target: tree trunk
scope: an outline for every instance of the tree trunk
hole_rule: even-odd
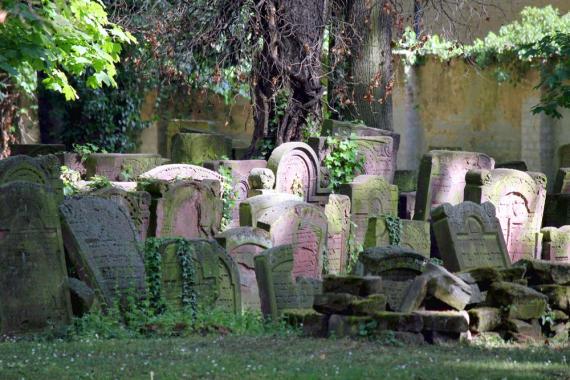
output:
[[[392,113],[392,56],[391,51],[392,25],[391,8],[387,0],[352,0],[348,10],[349,14],[349,19],[356,30],[357,38],[353,39],[352,52],[350,60],[350,73],[349,88],[353,97],[353,105],[350,109],[351,115],[354,119],[364,120],[365,124],[371,127],[388,130],[393,130]]]

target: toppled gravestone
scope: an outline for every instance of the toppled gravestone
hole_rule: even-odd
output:
[[[400,219],[399,222],[402,228],[398,231],[392,231],[396,227],[391,225],[386,217],[371,217],[368,222],[368,228],[366,232],[364,244],[364,248],[375,247],[379,247],[395,245],[392,241],[396,238],[391,236],[399,233],[397,245],[401,246],[429,258],[431,246],[430,241],[430,223],[422,221]]]
[[[217,235],[216,240],[236,262],[239,274],[241,292],[242,310],[249,310],[260,311],[260,302],[259,291],[256,279],[254,257],[273,246],[268,232],[259,228],[251,227],[238,227],[229,229]]]
[[[138,243],[137,233],[126,209],[112,201],[96,197],[85,196],[66,199],[59,209],[62,220],[62,227],[64,244],[70,260],[79,278],[95,290],[99,301],[108,307],[112,306],[116,300],[124,300],[129,296],[144,296],[145,290],[145,272],[143,256]]]
[[[47,187],[40,184],[16,181],[0,186],[0,335],[8,335],[38,331],[51,327],[57,327],[71,323],[71,304],[66,285],[67,273],[62,242],[60,222],[57,211],[57,203],[54,195]]]
[[[323,284],[323,293],[315,296],[313,307],[317,312],[329,315],[333,314],[352,315],[368,315],[386,310],[386,297],[383,293],[383,287],[382,278],[377,276],[367,276],[363,277],[353,276],[339,276],[329,275],[324,277]]]
[[[524,320],[537,319],[544,315],[547,305],[547,297],[541,293],[520,284],[505,282],[497,282],[492,284],[487,294],[486,301],[492,306],[505,308],[509,319],[520,319]]]
[[[432,211],[432,226],[439,250],[445,266],[452,271],[458,271],[485,266],[508,267],[510,262],[505,243],[499,222],[495,215],[495,208],[491,203],[487,202],[481,205],[467,201],[454,206],[448,203],[442,205]]]

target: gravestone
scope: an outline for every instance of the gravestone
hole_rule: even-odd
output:
[[[432,226],[439,250],[446,268],[451,271],[459,271],[487,266],[499,268],[504,268],[510,266],[510,262],[500,224],[495,213],[495,207],[489,202],[481,204],[482,205],[467,201],[455,206],[445,204],[432,211]]]
[[[570,144],[566,144],[561,146],[558,151],[559,159],[559,167],[564,168],[570,168]]]
[[[98,298],[109,307],[113,305],[115,300],[125,300],[127,296],[143,296],[145,289],[145,271],[143,257],[138,243],[137,234],[127,209],[110,200],[91,196],[67,198],[60,207],[64,244],[70,260],[80,279],[95,290]]]
[[[72,315],[69,293],[66,287],[67,273],[63,248],[60,223],[54,194],[40,184],[15,181],[0,186],[0,336],[38,331],[51,326],[70,324]]]
[[[429,258],[431,246],[430,243],[430,226],[429,222],[400,219],[402,228],[400,235],[400,241],[399,246],[410,250]],[[384,217],[371,217],[369,221],[364,244],[364,248],[384,247],[392,245],[390,239],[390,229],[386,220]]]
[[[355,239],[358,244],[363,244],[368,226],[368,220],[372,217],[386,215],[397,215],[398,190],[396,186],[389,184],[382,176],[362,175],[355,178],[353,182],[349,184],[344,184],[340,186],[339,193],[349,197],[351,204],[351,220],[356,224],[355,231]]]
[[[328,202],[325,206],[324,211],[328,221],[327,244],[328,248],[327,259],[327,274],[345,274],[348,263],[348,258],[349,248],[348,244],[351,224],[350,223],[350,213],[351,207],[350,200],[346,195],[331,194]]]
[[[360,255],[355,272],[359,276],[366,276],[370,275],[382,277],[383,287],[387,297],[390,309],[397,312],[408,287],[415,278],[423,273],[428,262],[427,258],[412,251],[401,247],[377,247],[367,249]]]
[[[65,152],[65,145],[61,144],[12,144],[10,146],[11,156],[24,155],[32,157],[35,157],[43,155],[54,154]]]
[[[231,169],[233,191],[236,197],[235,205],[232,211],[232,219],[230,227],[235,227],[239,226],[239,204],[247,198],[251,189],[248,180],[250,174],[253,169],[265,169],[267,165],[266,160],[223,160],[219,161],[209,161],[204,163],[204,167],[213,171],[218,172],[219,168],[223,167]]]
[[[151,220],[148,235],[155,237],[183,237],[189,239],[202,238],[211,239],[219,232],[221,226],[223,203],[220,197],[220,182],[216,180],[210,180],[194,181],[180,180],[175,182],[157,181],[145,184],[140,184],[142,189],[147,191],[152,195]]]
[[[546,196],[546,177],[540,173],[524,172],[511,169],[496,169],[489,171],[469,171],[466,177],[465,199],[478,203],[491,202],[495,207],[497,217],[500,221],[510,258],[513,263],[523,258],[532,259],[540,256],[542,238],[540,231]]]
[[[247,180],[248,184],[248,190],[247,197],[252,197],[256,196],[270,193],[274,193],[275,175],[271,169],[265,168],[255,168],[251,170]]]
[[[458,151],[440,150],[434,150],[423,156],[421,161],[419,170],[414,219],[419,220],[428,220],[432,209],[444,203],[449,203],[453,205],[459,204],[464,200],[465,176],[469,170],[476,169],[493,169],[495,164],[494,160],[485,154],[479,153]]]
[[[107,177],[110,181],[132,181],[142,174],[158,166],[162,165],[169,161],[156,154],[133,154],[111,153],[93,153],[88,155],[84,163],[86,170],[86,178],[90,178],[96,175]]]
[[[175,135],[181,132],[194,132],[213,133],[220,129],[221,126],[217,121],[203,120],[175,119],[171,119],[166,128],[166,133],[162,142],[165,145],[163,154],[167,157],[171,157],[172,146],[172,142]]]
[[[357,153],[360,157],[364,157],[364,163],[362,171],[358,174],[369,175],[380,175],[388,182],[393,184],[396,167],[396,158],[393,139],[389,136],[354,136],[349,139],[358,145]]]
[[[223,183],[223,177],[218,173],[200,166],[185,164],[170,164],[166,165],[161,165],[142,174],[138,177],[138,181],[151,181],[155,180],[166,181],[189,180],[200,181],[208,179],[211,180],[217,180]]]
[[[53,155],[46,155],[37,157],[19,156],[10,157],[0,160],[0,185],[9,183],[15,181],[21,181],[40,184],[46,186],[49,191],[53,192],[56,197],[57,202],[60,203],[63,199],[63,183],[60,178],[60,163],[57,157]]]
[[[107,188],[99,189],[91,192],[90,195],[111,200],[124,207],[128,211],[137,232],[137,235],[140,241],[144,241],[148,232],[150,217],[151,195],[145,191],[128,191],[121,188],[112,186]]]
[[[262,313],[266,316],[271,316],[275,321],[286,309],[308,309],[312,308],[314,295],[322,293],[322,282],[312,278],[295,277],[293,274],[294,260],[293,247],[290,245],[282,245],[267,250],[255,257],[255,271],[259,289]]]
[[[239,227],[229,229],[216,236],[217,241],[236,262],[239,274],[241,292],[242,310],[246,310],[261,311],[259,292],[255,272],[254,258],[263,251],[273,247],[269,233],[267,231],[253,227]]]
[[[557,229],[552,227],[543,228],[541,231],[543,235],[542,254],[541,260],[570,263],[570,226],[566,225]]]
[[[277,192],[289,193],[299,196],[306,201],[310,201],[316,196],[318,184],[319,168],[319,161],[313,149],[307,144],[300,142],[285,143],[274,149],[268,161],[268,168],[274,172],[276,177],[276,183],[275,188]]]
[[[234,261],[219,244],[211,240],[196,239],[187,241],[192,268],[191,277],[186,284],[183,277],[183,264],[178,250],[180,241],[173,239],[164,242],[159,249],[161,255],[162,269],[162,292],[168,306],[183,307],[184,288],[196,296],[197,306],[211,306],[234,313],[241,313],[240,282],[238,269]]]
[[[512,169],[523,171],[528,171],[528,168],[525,161],[511,161],[509,162],[499,163],[495,165],[496,170],[497,169],[501,168]]]
[[[353,135],[364,137],[369,136],[390,136],[393,140],[393,156],[396,157],[400,144],[400,135],[392,131],[369,127],[363,124],[358,124],[351,121],[342,121],[327,119],[323,121],[323,126],[321,131],[323,136],[334,136],[349,137]]]
[[[257,195],[249,198],[240,203],[240,226],[257,226],[257,217],[263,213],[263,211],[286,201],[296,201],[301,202],[303,198],[287,193],[275,193]]]
[[[570,168],[560,168],[557,174],[554,187],[554,193],[566,193],[564,194],[570,193]]]
[[[56,155],[60,162],[60,166],[65,166],[69,169],[79,172],[80,176],[85,179],[86,174],[86,170],[83,159],[79,154],[71,152],[62,152],[56,154]]]
[[[328,223],[327,218],[322,209],[317,206],[298,201],[287,201],[266,209],[256,217],[258,227],[269,232],[274,247],[289,244],[293,247],[294,264],[293,277],[321,278],[323,269],[323,260],[327,251],[327,233]]]
[[[232,139],[223,135],[214,133],[192,132],[179,132],[172,139],[172,148],[171,152],[172,162],[177,163],[184,163],[200,165],[207,161],[214,160],[219,160],[225,157],[230,157],[232,154]]]
[[[394,177],[394,184],[399,188],[400,193],[415,192],[417,189],[418,172],[415,170],[396,170]]]

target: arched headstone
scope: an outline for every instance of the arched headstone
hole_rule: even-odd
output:
[[[223,183],[223,177],[218,173],[200,166],[185,164],[170,164],[166,165],[161,165],[142,174],[138,177],[139,181],[147,181],[158,180],[165,181],[188,180],[202,181],[207,179],[212,180],[217,180]]]

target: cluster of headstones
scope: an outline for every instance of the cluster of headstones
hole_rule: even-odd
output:
[[[91,154],[84,162],[72,154],[45,155],[52,147],[19,147],[13,151],[39,157],[19,155],[0,161],[1,204],[0,259],[9,273],[1,289],[0,320],[2,333],[25,331],[58,322],[67,323],[71,315],[70,296],[86,309],[93,304],[109,305],[127,291],[145,292],[145,263],[139,242],[151,237],[188,239],[197,271],[194,287],[199,295],[214,297],[214,304],[234,312],[246,309],[260,310],[266,315],[280,317],[286,310],[312,308],[315,297],[322,293],[322,273],[346,275],[350,246],[364,245],[355,273],[380,277],[388,311],[412,313],[425,306],[426,299],[434,298],[458,311],[470,305],[481,305],[481,301],[457,303],[443,296],[452,282],[470,297],[478,292],[456,281],[453,274],[443,269],[424,277],[429,257],[440,257],[446,269],[454,272],[483,267],[502,269],[521,259],[569,260],[569,245],[542,244],[545,234],[541,227],[546,195],[546,179],[543,174],[496,167],[493,159],[484,154],[458,151],[433,150],[423,158],[417,177],[410,171],[395,171],[399,135],[350,123],[325,121],[322,137],[311,138],[309,143],[285,143],[274,150],[268,160],[206,160],[191,158],[203,165],[167,164],[160,156],[143,154]],[[336,195],[328,189],[326,168],[321,163],[329,152],[325,136],[343,136],[354,141],[366,165],[352,182],[341,185]],[[92,191],[86,186],[84,194],[64,200],[58,167],[62,164],[77,169],[87,177],[101,175],[111,179],[111,187]],[[180,302],[182,272],[174,242],[165,241],[159,249],[163,264],[162,282],[168,301]],[[217,171],[222,166],[230,170],[237,199],[229,229],[220,232],[222,213],[221,185],[225,179]],[[390,247],[393,232],[386,215],[401,216],[400,247]],[[199,152],[194,143],[172,144],[180,154]],[[433,285],[418,288],[417,278]],[[36,276],[51,285],[39,287]],[[439,318],[430,315],[428,324]]]

